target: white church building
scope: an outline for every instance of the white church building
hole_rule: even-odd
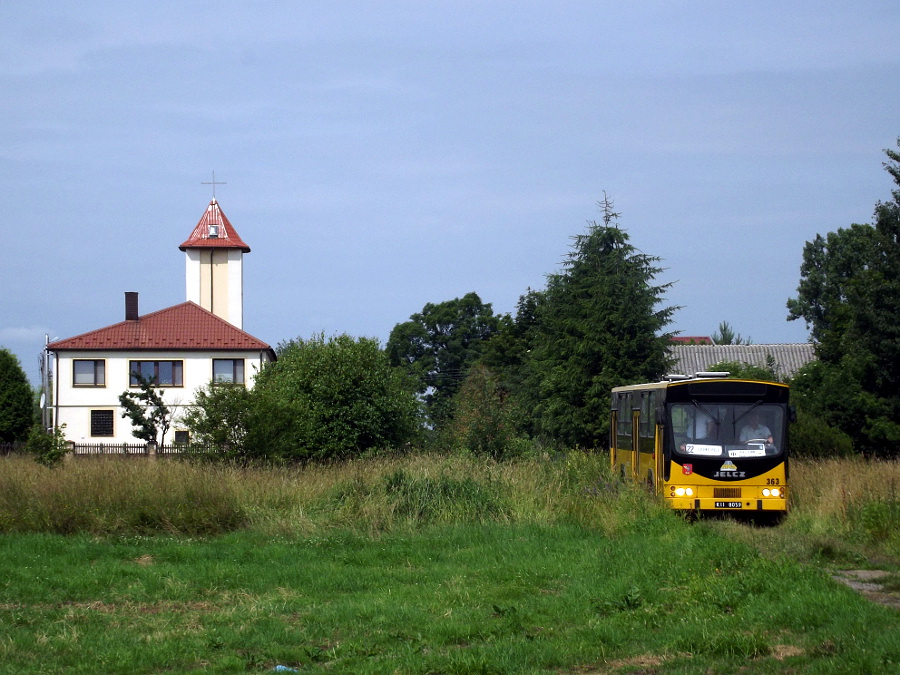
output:
[[[166,442],[188,442],[188,431],[180,422],[181,414],[192,402],[198,389],[213,383],[241,384],[251,387],[255,376],[266,362],[275,360],[275,353],[268,344],[243,331],[243,254],[251,252],[213,198],[191,235],[179,247],[186,255],[186,302],[146,314],[140,314],[138,292],[125,292],[124,321],[76,336],[49,343],[46,348],[53,374],[52,393],[47,399],[55,426],[65,425],[65,439],[76,444],[132,444],[141,442],[133,436],[131,420],[123,417],[118,397],[125,391],[138,389],[137,373],[153,380],[174,413],[172,428]]]

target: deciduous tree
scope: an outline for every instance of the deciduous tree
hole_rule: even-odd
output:
[[[797,397],[811,412],[852,437],[856,450],[871,453],[895,453],[900,440],[900,152],[885,150],[890,161],[883,164],[898,186],[892,192],[892,200],[876,204],[873,225],[854,225],[823,237],[819,235],[805,246],[797,297],[788,301],[789,319],[804,318],[820,361],[803,368],[793,382]]]
[[[841,228],[824,236],[817,234],[815,238],[804,246],[797,297],[787,300],[788,320],[804,319],[812,341],[816,343],[817,355],[823,361],[837,363],[848,350],[847,331],[851,328],[853,309],[850,302],[854,284],[858,282],[860,273],[872,264],[877,254],[875,228],[868,224],[852,224],[848,229]]]
[[[404,372],[390,366],[386,355],[376,340],[342,335],[327,339],[321,334],[308,340],[296,339],[278,345],[278,361],[266,365],[257,377],[252,392],[253,404],[245,442],[253,455],[285,460],[332,459],[352,457],[371,450],[394,449],[414,439],[419,426],[418,404],[412,384]]]
[[[122,417],[130,419],[134,428],[133,435],[146,442],[156,442],[160,445],[164,444],[166,434],[171,425],[172,417],[172,410],[165,404],[162,391],[156,388],[152,380],[144,377],[136,372],[131,374],[138,380],[138,391],[124,391],[119,397],[120,404],[123,408]]]
[[[452,400],[458,391],[468,370],[484,352],[487,341],[499,330],[499,318],[494,315],[490,303],[484,303],[474,291],[462,297],[436,304],[427,303],[421,312],[411,315],[410,320],[395,326],[390,335],[387,345],[387,352],[392,365],[403,367],[417,379],[420,393],[424,396],[430,420],[438,426],[450,417]]]

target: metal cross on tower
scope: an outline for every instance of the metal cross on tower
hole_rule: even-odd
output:
[[[215,173],[213,170],[212,175],[212,182],[201,182],[201,184],[208,185],[212,185],[213,195],[213,200],[216,197],[215,192],[215,185],[223,185],[228,183],[226,182],[217,182],[215,178]]]

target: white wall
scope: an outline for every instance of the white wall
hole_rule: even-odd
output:
[[[64,434],[67,440],[77,443],[142,443],[132,435],[133,428],[130,420],[121,416],[122,410],[117,397],[125,391],[136,391],[129,387],[129,360],[170,361],[183,361],[183,387],[162,387],[163,397],[169,407],[178,409],[175,420],[166,438],[166,443],[174,441],[174,430],[185,428],[177,423],[184,407],[191,405],[197,390],[209,384],[212,378],[212,359],[245,359],[245,385],[251,388],[256,374],[267,357],[266,352],[252,351],[142,351],[120,352],[72,351],[67,350],[56,353],[53,359],[54,364],[53,405],[56,425],[66,424]],[[105,360],[105,387],[73,386],[73,361],[78,359]],[[93,437],[90,434],[91,409],[114,409],[114,436]]]

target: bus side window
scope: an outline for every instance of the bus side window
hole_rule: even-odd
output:
[[[654,415],[655,411],[654,407],[655,399],[654,392],[643,392],[642,395],[641,405],[640,434],[643,437],[653,437],[654,433]]]
[[[632,418],[631,403],[631,395],[626,393],[619,394],[618,409],[618,432],[620,436],[631,437]]]

